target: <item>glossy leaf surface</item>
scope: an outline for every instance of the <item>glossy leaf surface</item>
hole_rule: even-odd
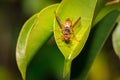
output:
[[[66,59],[71,59],[71,60],[75,58],[81,51],[88,37],[91,27],[93,17],[96,3],[96,0],[89,0],[89,2],[86,0],[63,0],[57,9],[57,11],[56,11],[58,16],[61,20],[61,21],[63,25],[65,21],[67,18],[70,18],[72,22],[72,24],[74,24],[76,20],[80,17],[81,19],[73,29],[73,33],[70,34],[71,38],[70,36],[70,42],[68,43],[65,42],[64,37],[64,36],[60,27],[60,24],[59,26],[57,22],[55,19],[54,28],[54,33],[56,41],[57,44],[62,53]]]
[[[26,74],[26,70],[27,66],[36,53],[39,48],[47,41],[52,34],[54,32],[50,31],[53,29],[53,23],[54,15],[53,13],[58,5],[56,4],[51,6],[50,6],[46,8],[29,19],[24,25],[20,33],[20,35],[17,43],[16,52],[16,58],[19,69],[22,75],[23,79],[25,79]]]

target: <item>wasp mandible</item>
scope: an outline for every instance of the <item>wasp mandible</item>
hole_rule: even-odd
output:
[[[63,40],[67,43],[69,43],[71,39],[71,35],[73,32],[73,28],[79,23],[81,18],[80,17],[76,20],[74,24],[72,26],[72,20],[71,22],[70,18],[67,18],[64,23],[64,25],[61,20],[56,13],[55,11],[55,16],[58,23],[62,31],[63,37],[62,35]]]

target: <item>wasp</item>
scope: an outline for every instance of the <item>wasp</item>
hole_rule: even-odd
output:
[[[80,17],[76,20],[74,24],[72,24],[72,20],[69,18],[66,19],[64,23],[64,25],[61,20],[56,13],[55,11],[55,16],[59,26],[60,26],[60,27],[62,31],[63,36],[62,34],[62,36],[63,40],[67,43],[69,43],[71,39],[71,34],[73,33],[73,29],[76,25],[77,24],[79,23],[81,18]]]

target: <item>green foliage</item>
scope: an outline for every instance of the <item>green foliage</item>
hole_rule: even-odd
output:
[[[39,13],[38,13],[29,19],[24,25],[22,30],[21,31],[18,41],[16,51],[16,57],[18,66],[21,72],[23,78],[25,79],[26,70],[27,66],[35,54],[38,49],[47,41],[52,34],[52,25],[54,16],[53,13],[57,6],[57,4],[53,5],[49,7],[46,8]]]
[[[76,80],[86,80],[86,77],[90,68],[92,65],[92,64],[96,57],[99,53],[103,46],[106,40],[110,34],[114,26],[112,25],[115,25],[116,21],[117,18],[120,13],[119,11],[114,11],[110,13],[101,20],[91,31],[90,36],[81,54],[81,59],[82,63],[81,61],[82,65],[81,63],[82,67],[81,65],[82,68],[80,70],[81,74],[80,74],[78,79]]]
[[[109,35],[113,28],[116,22],[116,20],[120,13],[119,11],[120,9],[120,5],[118,4],[113,5],[109,6],[104,6],[104,4],[108,1],[106,0],[101,0],[100,2],[96,0],[89,0],[91,1],[83,0],[64,0],[59,4],[55,4],[48,7],[44,9],[38,13],[33,16],[24,24],[19,36],[16,49],[16,58],[18,66],[24,80],[26,79],[26,70],[29,64],[38,51],[52,35],[53,34],[52,30],[54,25],[54,33],[56,42],[60,50],[65,58],[64,62],[64,66],[63,75],[64,80],[69,80],[70,78],[70,72],[72,60],[78,56],[81,51],[80,58],[80,62],[82,66],[82,68],[80,68],[80,75],[78,79],[79,80],[85,80],[88,72],[94,60],[101,49],[105,41]],[[81,19],[79,23],[73,28],[74,33],[73,33],[70,35],[74,37],[71,37],[70,43],[66,43],[61,37],[63,35],[59,25],[57,23],[56,19],[54,19],[54,10],[60,18],[63,24],[66,19],[66,18],[70,18],[74,24],[76,20],[80,17]],[[102,4],[102,6],[99,5]],[[87,40],[87,44],[86,42]],[[84,46],[84,50],[83,48]]]
[[[97,24],[100,20],[104,18],[106,15],[114,10],[120,10],[120,4],[115,4],[117,5],[105,6],[100,10],[100,11],[96,17],[94,22],[93,25],[93,26]]]
[[[120,24],[119,22],[116,28],[113,33],[112,38],[113,46],[116,53],[120,58]]]
[[[60,0],[33,0],[35,1],[31,0],[22,0],[22,5],[24,13],[29,14],[27,15],[31,15],[37,12],[38,12],[47,6],[54,4],[57,2],[60,2]]]

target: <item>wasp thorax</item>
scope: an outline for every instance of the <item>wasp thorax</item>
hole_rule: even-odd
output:
[[[71,27],[67,24],[66,23],[65,28],[68,28]]]
[[[73,26],[72,25],[72,21],[68,18],[67,18],[64,24],[65,26],[65,28]]]

